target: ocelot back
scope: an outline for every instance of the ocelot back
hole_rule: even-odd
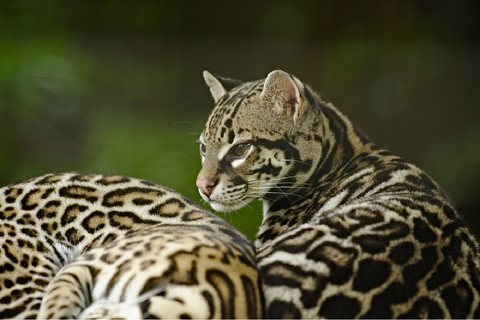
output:
[[[261,296],[253,246],[245,236],[221,219],[173,191],[150,182],[119,176],[90,175],[77,173],[47,174],[0,189],[0,318],[144,318],[257,318],[263,316]]]
[[[294,77],[282,71],[273,71],[263,80],[244,83],[203,73],[216,104],[199,139],[203,166],[196,180],[200,193],[218,212],[235,210],[255,199],[263,200],[264,218],[256,239],[257,261],[263,285],[267,316],[274,318],[302,317],[307,318],[357,318],[361,317],[388,318],[396,317],[423,318],[480,317],[480,258],[478,244],[439,186],[422,170],[374,144],[325,98]]]

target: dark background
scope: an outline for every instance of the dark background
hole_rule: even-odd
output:
[[[442,185],[471,227],[480,235],[480,223],[477,217],[480,207],[480,1],[441,1],[437,0],[403,1],[301,1],[228,1],[62,1],[17,0],[0,2],[0,186],[34,175],[70,170],[97,173],[128,175],[153,181],[173,188],[196,201],[201,201],[194,182],[200,163],[196,141],[213,103],[201,74],[204,69],[228,77],[250,80],[263,78],[274,69],[282,69],[293,74],[325,95],[376,142],[422,167]],[[220,215],[253,237],[261,220],[261,206],[255,203],[241,211]]]

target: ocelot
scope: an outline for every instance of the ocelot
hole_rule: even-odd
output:
[[[244,235],[220,218],[173,191],[147,181],[119,176],[94,175],[75,173],[45,175],[0,188],[0,318],[129,318],[257,318],[263,316],[262,301],[253,245]]]
[[[278,70],[272,72],[263,80],[243,83],[204,72],[204,77],[214,99],[215,106],[199,139],[202,167],[197,179],[197,185],[202,196],[217,211],[235,210],[256,199],[263,200],[263,220],[256,238],[257,262],[263,287],[267,318],[435,318],[480,317],[480,256],[477,242],[436,182],[420,169],[376,145],[325,98],[290,74]]]

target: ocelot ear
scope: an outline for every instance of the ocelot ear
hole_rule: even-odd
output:
[[[233,79],[225,78],[221,77],[217,75],[212,75],[209,71],[203,71],[203,76],[207,85],[209,86],[211,94],[214,99],[215,103],[223,96],[229,91],[235,87],[243,83],[242,81]]]
[[[291,117],[295,125],[300,125],[302,121],[302,115],[305,108],[304,100],[302,97],[302,93],[304,90],[304,85],[296,78],[281,70],[276,70],[269,73],[265,81],[263,90],[260,97],[265,100],[270,101],[273,103],[278,112],[285,113]]]

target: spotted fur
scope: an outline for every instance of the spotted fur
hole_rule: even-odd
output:
[[[172,190],[146,181],[119,176],[90,175],[75,173],[61,173],[37,177],[0,189],[0,318],[99,318],[140,318],[147,317],[170,318],[257,318],[263,315],[254,250],[249,240],[233,227]]]
[[[480,317],[480,256],[477,242],[436,182],[419,168],[375,145],[325,98],[294,77],[282,71],[272,71],[265,80],[243,83],[203,73],[216,104],[199,139],[203,164],[196,183],[201,194],[216,210],[227,211],[236,209],[255,199],[262,199],[264,206],[263,221],[256,239],[257,261],[263,285],[267,316],[274,318],[358,318],[362,317],[385,318],[401,317],[424,318]]]

